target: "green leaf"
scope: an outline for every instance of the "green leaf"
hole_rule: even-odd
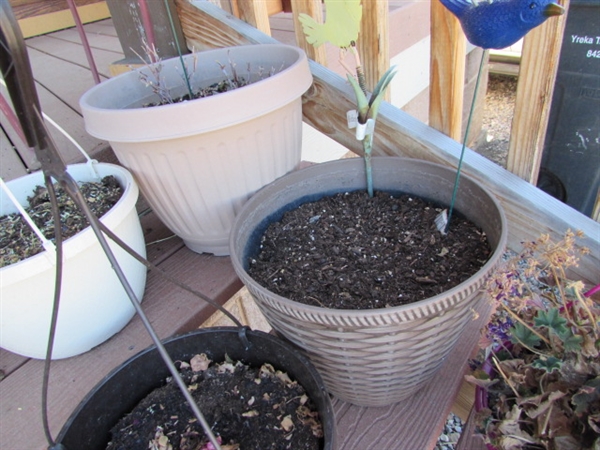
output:
[[[563,343],[565,351],[579,352],[582,348],[583,337],[578,335],[574,335],[570,329],[565,329],[564,333],[557,334]]]
[[[369,104],[367,99],[365,95],[359,85],[357,81],[350,73],[347,77],[354,90],[357,101],[357,108],[359,116],[360,122],[361,123],[365,124],[368,118],[369,108]]]
[[[551,356],[546,358],[543,357],[534,361],[532,364],[533,367],[544,370],[549,373],[551,373],[555,370],[559,370],[564,362],[555,357]]]
[[[519,322],[518,322],[508,330],[511,337],[511,341],[516,344],[522,344],[530,348],[534,348],[536,346],[540,344],[540,338],[528,328]]]
[[[360,0],[325,0],[326,15],[325,24],[319,24],[312,18],[305,14],[299,14],[299,20],[301,23],[308,42],[316,47],[326,42],[328,42],[340,48],[344,48],[350,46],[352,42],[357,40],[359,32],[362,15],[362,8]]]
[[[396,73],[395,66],[392,66],[387,70],[378,82],[374,90],[369,102],[370,108],[369,115],[374,121],[377,115],[380,104],[383,99],[384,94],[387,88],[391,82]]]
[[[567,331],[566,325],[568,320],[560,316],[560,311],[556,308],[552,308],[547,311],[542,310],[538,311],[538,313],[534,321],[535,326],[544,327],[544,326],[553,331],[559,336]]]
[[[360,122],[365,123],[370,118],[376,120],[379,107],[384,95],[385,91],[389,85],[396,73],[394,65],[388,69],[378,82],[369,100],[366,97],[354,76],[348,75],[347,77],[354,90],[357,101],[357,106]]]

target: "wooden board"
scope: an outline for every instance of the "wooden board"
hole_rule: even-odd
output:
[[[5,182],[27,174],[27,169],[13,147],[11,142],[7,135],[4,132],[3,128],[0,125],[0,176]]]
[[[25,38],[36,36],[75,26],[75,21],[72,14],[64,0],[60,3],[65,5],[67,9],[56,10],[55,1],[38,0],[37,5],[32,5],[32,9],[21,13],[24,14],[34,14],[18,20],[19,26]],[[103,19],[110,17],[110,13],[104,1],[96,2],[82,5],[77,8],[77,12],[82,23],[87,23]]]
[[[514,115],[512,125],[507,161],[507,169],[533,184],[537,182],[547,130],[551,104],[562,43],[562,38],[566,20],[566,14],[547,21],[527,34],[524,39],[517,89]],[[569,0],[561,3],[563,7],[568,8]]]
[[[108,146],[107,142],[94,138],[85,131],[85,127],[80,114],[68,106],[64,104],[62,100],[42,86],[37,85],[37,89],[42,111],[52,111],[48,116],[57,123],[92,157],[98,151]],[[85,160],[84,156],[76,148],[64,135],[53,126],[48,123],[47,127],[65,163],[81,162]]]
[[[68,10],[69,8],[67,0],[9,0],[15,16],[18,20],[36,16],[40,16],[59,11]],[[74,0],[77,7],[99,3],[103,3],[103,0]]]
[[[76,31],[69,29],[47,35],[27,39],[26,44],[32,58],[32,65],[36,78],[44,77],[51,74],[56,78],[69,79],[72,71],[76,72],[77,77],[74,81],[81,84],[74,84],[73,89],[77,94],[95,85],[90,71],[83,46]],[[110,77],[109,67],[114,62],[124,57],[120,50],[115,51],[111,49],[119,46],[118,38],[109,36],[89,34],[88,39],[96,66],[101,77],[105,79]],[[62,67],[60,72],[48,72],[58,66]],[[43,63],[46,68],[36,62],[41,58],[44,53]],[[53,84],[60,86],[60,80],[55,80]],[[64,63],[72,63],[75,67],[71,67]],[[51,59],[53,65],[48,65]],[[56,73],[62,73],[59,78]]]

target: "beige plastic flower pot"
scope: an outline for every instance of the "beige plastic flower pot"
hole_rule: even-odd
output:
[[[261,310],[275,330],[295,344],[304,349],[321,374],[328,389],[342,400],[365,406],[381,406],[393,403],[408,397],[430,380],[439,368],[473,315],[471,310],[480,300],[479,290],[502,257],[506,245],[507,229],[503,211],[493,196],[472,179],[462,176],[456,206],[457,210],[480,227],[487,234],[493,253],[489,261],[472,277],[443,294],[411,304],[395,307],[370,310],[339,310],[305,305],[274,294],[257,283],[247,274],[248,261],[258,253],[261,238],[269,223],[280,219],[284,212],[303,203],[336,193],[367,188],[363,158],[351,158],[317,165],[286,175],[260,191],[248,201],[236,219],[231,233],[230,246],[232,262],[236,272],[252,294]],[[374,157],[373,162],[374,188],[379,190],[412,194],[447,205],[450,201],[456,171],[443,166],[419,160],[391,157]]]
[[[306,56],[302,50],[289,46],[274,44],[241,46],[207,51],[183,57],[190,71],[192,88],[209,85],[224,77],[218,61],[230,69],[229,60],[235,63],[238,74],[247,75],[248,66],[252,72],[274,70],[276,74],[244,87],[209,97],[156,107],[144,108],[140,106],[158,100],[152,89],[141,82],[137,72],[126,73],[104,82],[89,90],[80,100],[87,131],[95,137],[109,141],[120,162],[133,173],[143,194],[162,221],[194,251],[228,255],[228,237],[234,217],[248,198],[261,187],[298,167],[301,156],[302,120],[301,95],[311,86],[312,78]],[[173,97],[184,93],[179,57],[162,61],[163,85],[174,91]],[[191,70],[194,58],[196,70]]]
[[[66,358],[83,353],[105,341],[123,328],[133,316],[135,311],[130,301],[102,249],[92,229],[88,227],[63,243],[63,278],[59,312],[52,359]],[[41,359],[45,358],[53,303],[56,268],[53,255],[44,252],[0,269],[0,347],[24,356]],[[122,197],[101,219],[103,223],[142,256],[146,255],[144,237],[135,206],[139,191],[130,173],[121,167],[111,164],[95,163],[98,178],[88,164],[69,165],[68,171],[77,182],[98,181],[105,176],[112,175],[116,177],[124,190]],[[144,291],[146,279],[146,268],[109,239],[110,245],[137,297],[141,301]],[[6,183],[21,205],[25,205],[35,186],[44,184],[42,172],[38,172]],[[2,190],[0,215],[16,212],[16,208]]]

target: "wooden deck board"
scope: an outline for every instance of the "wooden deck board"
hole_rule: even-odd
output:
[[[10,0],[14,13],[17,19],[21,19],[29,17],[37,16],[68,9],[68,3],[64,0]],[[76,0],[76,5],[79,7],[83,5],[98,3],[104,0]]]
[[[4,131],[0,126],[0,176],[5,182],[27,174],[26,168],[22,161],[14,150],[7,135],[6,135]]]
[[[81,114],[67,105],[58,97],[43,86],[37,85],[38,94],[43,112],[55,122],[59,124],[89,155],[93,155],[101,149],[107,147],[107,142],[95,138],[88,134],[85,129]],[[49,132],[52,137],[64,160],[67,164],[71,163],[84,161],[84,157],[70,141],[59,131],[53,126],[47,123]]]
[[[75,111],[80,112],[79,103],[79,99],[84,92],[95,85],[90,70],[80,66],[52,56],[29,47],[29,50],[32,70],[35,81],[53,93],[71,108]],[[61,73],[61,77],[56,75]]]
[[[57,38],[54,34],[35,37],[27,40],[27,46],[29,50],[34,49],[55,58],[72,63],[84,69],[84,73],[88,73],[92,84],[88,86],[88,83],[85,84],[86,89],[93,86],[93,81],[83,46],[78,42],[72,42],[68,40]],[[97,35],[94,37],[88,35],[88,40],[92,49],[92,52],[97,69],[100,75],[106,79],[110,77],[109,66],[116,61],[123,57],[121,52],[109,49],[114,46],[114,42],[108,42],[116,39],[118,45],[118,39],[113,37],[107,36]],[[40,71],[39,65],[37,68],[38,72]]]
[[[92,48],[99,48],[114,51],[121,52],[121,45],[118,38],[118,35],[114,27],[112,19],[108,19],[84,25],[84,28],[87,38]],[[58,39],[63,39],[75,43],[81,44],[79,33],[76,28],[68,28],[48,35]]]

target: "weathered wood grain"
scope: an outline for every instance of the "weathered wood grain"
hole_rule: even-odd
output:
[[[359,37],[358,42],[358,46],[361,57],[361,63],[364,69],[367,89],[373,91],[377,83],[382,76],[390,67],[390,55],[389,8],[388,1],[363,2],[363,12]],[[387,89],[384,99],[389,101],[391,97],[390,89]]]
[[[466,49],[466,39],[459,22],[440,2],[431,2],[431,44],[429,122],[430,126],[458,141],[462,141],[462,127],[464,92],[464,84]]]
[[[265,1],[257,0],[247,0],[245,1],[237,2],[237,5],[240,19],[241,19],[266,34],[271,35],[269,20],[269,13],[267,8],[267,4]]]
[[[297,45],[304,50],[309,58],[321,64],[325,65],[327,62],[326,50],[324,45],[315,48],[315,47],[307,42],[303,29],[299,21],[298,16],[301,14],[306,14],[314,19],[318,23],[323,23],[323,7],[321,1],[317,0],[292,0],[291,4],[292,8],[292,15]]]
[[[507,169],[530,183],[536,184],[539,172],[548,123],[553,92],[556,78],[564,28],[566,23],[566,15],[553,17],[542,25],[528,33],[524,39],[517,90],[507,161]],[[562,5],[568,9],[569,0],[565,0]]]

